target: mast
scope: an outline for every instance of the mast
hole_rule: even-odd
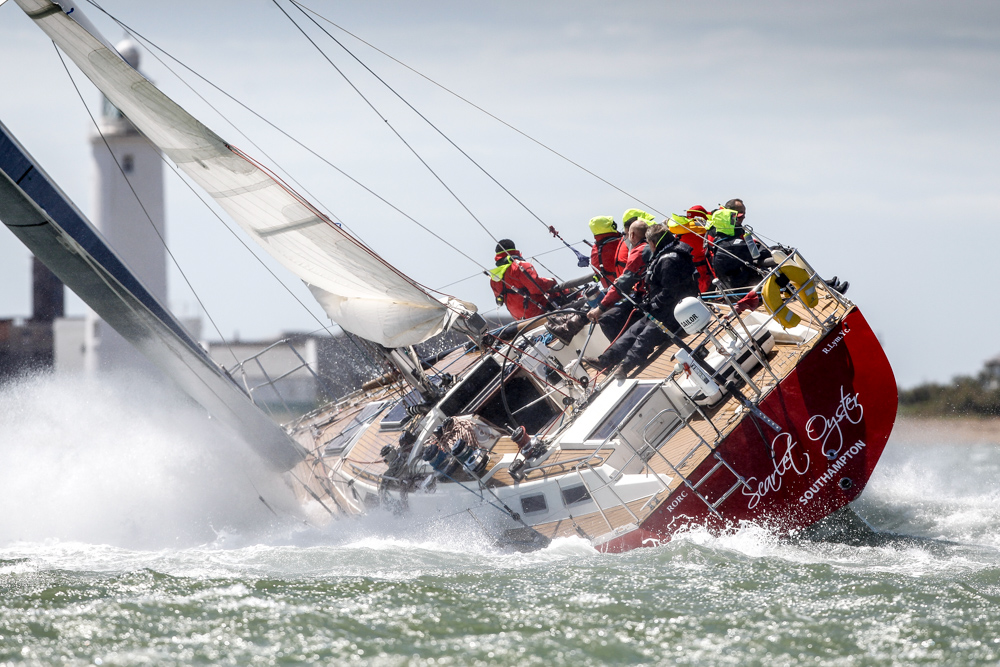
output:
[[[129,269],[117,254],[4,126],[0,122],[0,220],[61,280],[148,358],[215,417],[241,435],[272,468],[281,471],[289,470],[305,457],[306,451],[291,439],[284,430],[263,413]]]

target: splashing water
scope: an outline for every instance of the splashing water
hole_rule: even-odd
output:
[[[266,485],[271,502],[282,508],[294,504],[287,489],[263,469],[257,459],[225,430],[207,419],[205,413],[176,392],[138,376],[102,381],[42,375],[26,378],[0,388],[0,508],[0,544],[16,541],[67,540],[145,548],[199,544],[215,539],[221,532],[252,533],[268,528],[274,517],[257,498],[256,486]]]
[[[523,554],[496,549],[468,521],[415,525],[404,516],[377,515],[320,527],[306,525],[285,485],[265,471],[242,445],[173,392],[136,380],[99,384],[37,376],[0,391],[0,664],[190,664],[362,663],[371,664],[722,664],[797,665],[996,664],[1000,654],[1000,438],[955,429],[899,428],[855,510],[876,527],[906,536],[860,545],[780,538],[750,524],[717,536],[696,528],[659,547],[617,555],[600,554],[581,539],[560,539],[538,552]],[[278,511],[275,517],[258,499],[258,491]]]

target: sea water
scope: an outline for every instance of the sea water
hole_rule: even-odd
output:
[[[97,383],[40,376],[0,387],[0,664],[158,665],[185,664],[561,665],[638,664],[802,665],[996,664],[1000,658],[1000,448],[995,437],[951,429],[901,428],[892,438],[876,474],[855,508],[867,521],[898,536],[834,541],[781,537],[747,524],[720,536],[695,529],[664,545],[620,555],[599,554],[581,539],[561,539],[534,553],[515,553],[494,546],[462,518],[423,525],[389,514],[323,525],[314,510],[301,512],[288,491],[223,430],[174,393],[137,379]]]

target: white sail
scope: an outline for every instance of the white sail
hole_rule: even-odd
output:
[[[55,3],[48,0],[15,0],[19,5],[142,133],[219,203],[228,214],[262,247],[306,283],[329,317],[345,330],[388,347],[413,345],[447,329],[458,315],[475,311],[475,306],[452,298],[438,299],[376,255],[301,197],[194,118],[124,61],[90,25],[70,2]]]

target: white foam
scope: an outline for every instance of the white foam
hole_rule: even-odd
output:
[[[159,386],[141,377],[103,378],[100,382],[79,377],[37,376],[0,387],[0,518],[0,545],[20,541],[66,540],[147,548],[190,545],[217,540],[226,531],[244,534],[267,530],[276,520],[257,498],[256,485],[273,506],[291,511],[295,506],[281,479],[265,471],[255,456],[233,436],[207,419],[203,411],[173,389]]]

